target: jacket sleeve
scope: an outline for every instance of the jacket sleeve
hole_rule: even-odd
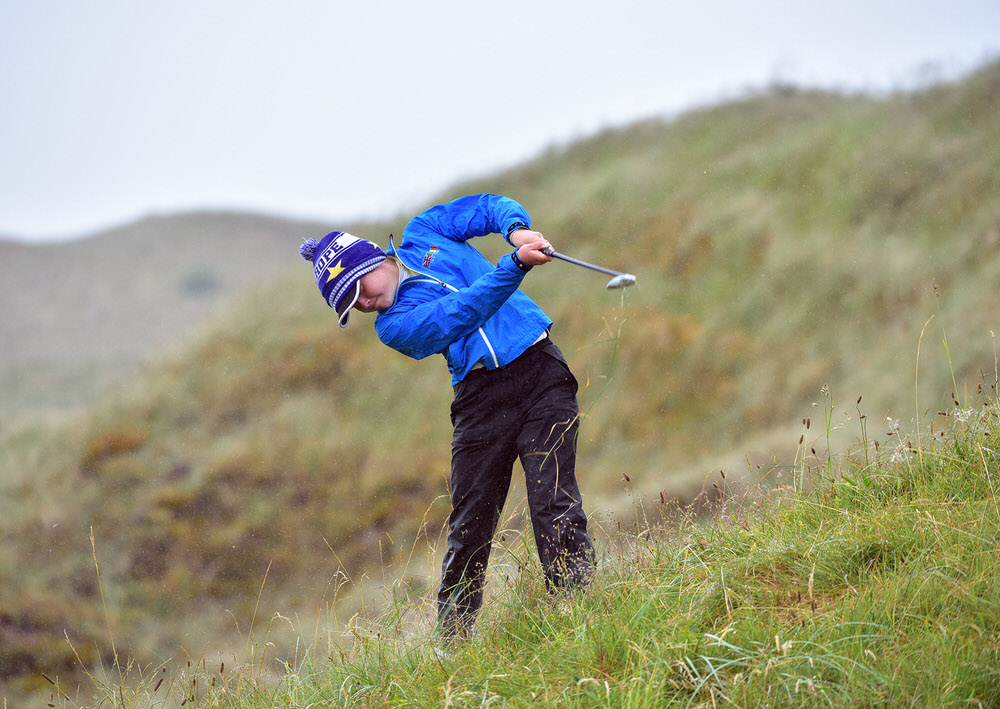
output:
[[[441,296],[432,290],[437,287],[429,283],[426,287],[415,286],[406,289],[390,309],[379,314],[375,322],[376,333],[383,343],[412,358],[419,359],[442,352],[453,342],[474,332],[496,313],[503,304],[518,288],[525,274],[513,262],[508,255],[501,259],[496,268],[480,277],[469,286]]]
[[[510,198],[489,194],[478,194],[459,198],[453,201],[430,208],[413,219],[411,223],[414,228],[428,229],[451,240],[463,242],[472,237],[497,233],[506,237],[508,230],[518,223],[530,228],[530,217],[522,206]]]

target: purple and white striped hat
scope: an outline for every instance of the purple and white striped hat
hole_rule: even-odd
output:
[[[305,260],[313,262],[315,282],[327,304],[335,310],[338,315],[340,326],[346,327],[350,313],[360,294],[360,278],[377,268],[386,258],[386,254],[374,243],[340,231],[333,231],[318,241],[308,238],[300,248],[300,254]]]

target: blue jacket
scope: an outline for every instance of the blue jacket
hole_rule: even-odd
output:
[[[542,310],[518,288],[525,274],[507,254],[495,266],[467,241],[472,237],[496,233],[504,235],[516,224],[530,226],[530,218],[521,205],[505,197],[483,194],[464,197],[449,203],[433,207],[413,218],[405,227],[400,247],[387,250],[416,275],[401,282],[392,306],[378,314],[374,324],[380,341],[406,355],[418,359],[440,352],[446,358],[453,384],[460,382],[478,362],[491,370],[509,364],[537,339],[553,323]]]

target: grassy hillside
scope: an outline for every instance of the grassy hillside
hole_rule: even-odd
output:
[[[527,538],[509,546],[492,574],[493,597],[472,640],[443,658],[433,653],[426,602],[390,599],[379,613],[352,618],[341,632],[318,635],[303,627],[305,641],[278,680],[265,673],[270,664],[263,631],[246,639],[261,653],[253,662],[235,665],[212,659],[167,673],[160,666],[130,672],[128,682],[91,685],[96,696],[126,707],[185,701],[201,706],[252,709],[280,706],[572,706],[576,707],[789,706],[996,706],[1000,701],[1000,576],[994,546],[1000,531],[1000,434],[995,390],[970,410],[957,412],[953,425],[934,438],[895,440],[880,437],[832,461],[819,461],[805,452],[789,485],[736,493],[711,508],[707,524],[673,502],[635,510],[654,524],[639,534],[623,534],[605,553],[591,588],[572,599],[549,599],[532,560]],[[726,477],[718,476],[718,484],[732,494]]]
[[[796,461],[804,417],[818,423],[806,441],[819,459],[857,434],[836,428],[862,394],[874,438],[889,414],[908,430],[925,431],[939,410],[969,406],[980,383],[995,381],[1000,244],[1000,65],[992,65],[954,85],[885,98],[776,90],[665,122],[652,121],[593,137],[503,174],[457,187],[442,198],[477,190],[509,194],[523,203],[559,250],[638,274],[638,286],[623,293],[606,292],[602,277],[560,262],[533,270],[523,286],[557,320],[554,335],[579,377],[584,412],[579,471],[586,504],[605,545],[614,545],[619,525],[635,525],[634,500],[693,500],[725,471],[731,485],[755,478],[759,469]],[[39,672],[67,674],[114,654],[108,631],[142,659],[239,648],[239,633],[254,618],[286,617],[325,626],[329,603],[346,575],[338,618],[372,602],[392,568],[403,593],[423,597],[436,581],[435,548],[446,511],[450,388],[442,361],[413,362],[380,346],[360,315],[345,332],[336,327],[296,252],[298,238],[288,240],[288,273],[248,290],[244,300],[121,391],[57,430],[12,426],[2,432],[0,526],[9,542],[0,553],[0,574],[12,597],[0,616],[3,680],[23,686],[44,686]],[[297,635],[278,622],[271,639],[282,652],[292,653]],[[406,222],[402,218],[358,232],[382,242]],[[510,530],[519,529],[518,489],[509,510]],[[504,244],[496,238],[483,249],[498,256]],[[81,652],[78,659],[63,638],[65,628]]]
[[[285,269],[288,242],[321,229],[320,225],[257,215],[224,213],[195,213],[185,215],[152,217],[78,240],[53,244],[30,244],[0,240],[0,298],[4,316],[0,322],[0,387],[4,394],[0,403],[0,417],[93,401],[111,381],[134,377],[141,365],[178,346],[201,320],[232,303],[233,296],[270,280]]]

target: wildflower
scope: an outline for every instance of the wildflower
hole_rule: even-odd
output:
[[[970,409],[965,410],[956,410],[953,414],[954,418],[958,421],[964,423],[968,422],[974,414],[974,410]]]

